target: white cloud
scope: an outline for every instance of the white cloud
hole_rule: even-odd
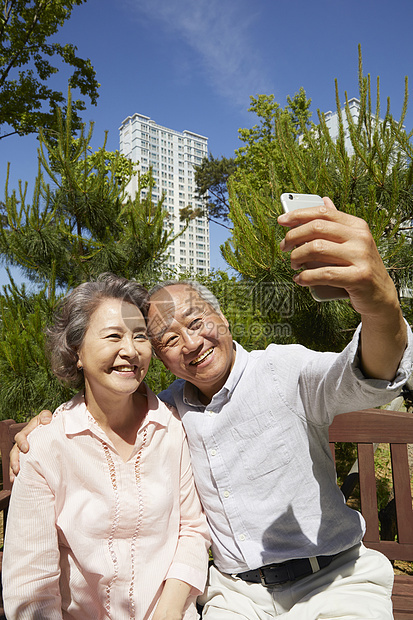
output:
[[[246,0],[129,0],[129,6],[148,19],[158,21],[165,29],[181,38],[197,55],[206,74],[207,78],[219,94],[229,99],[244,109],[249,101],[249,96],[268,91],[269,81],[263,61],[253,42],[253,24],[258,15],[251,10],[250,3]]]

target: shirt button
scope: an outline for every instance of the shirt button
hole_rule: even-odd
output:
[[[246,537],[244,536],[246,535],[242,534],[239,536],[239,540],[242,541],[244,541]]]
[[[216,454],[216,450],[214,449],[212,449],[210,453],[212,455],[210,456],[215,456]]]
[[[224,497],[227,498],[231,495],[230,494],[229,491],[225,490],[227,491],[224,491]]]
[[[215,415],[214,414],[214,412],[212,411],[208,411],[208,414],[211,416]]]

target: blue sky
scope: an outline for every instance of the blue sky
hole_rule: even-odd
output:
[[[397,117],[400,113],[406,75],[411,78],[410,93],[413,87],[413,0],[312,0],[98,0],[88,0],[84,5],[75,8],[71,18],[58,33],[56,40],[75,44],[81,57],[90,57],[101,86],[97,107],[89,105],[82,119],[95,121],[94,144],[96,148],[102,144],[105,129],[109,131],[108,149],[118,149],[118,128],[123,120],[136,112],[149,116],[160,124],[181,131],[187,129],[208,137],[210,150],[214,156],[231,156],[240,145],[238,128],[253,126],[256,118],[248,111],[250,94],[273,94],[281,106],[303,86],[312,102],[312,112],[335,110],[334,78],[338,79],[341,98],[357,96],[358,43],[362,46],[364,73],[370,73],[374,85],[379,74],[383,109],[390,96],[392,113]],[[22,138],[14,136],[0,140],[0,187],[3,192],[7,161],[11,163],[12,187],[16,187],[18,178],[28,181],[31,190],[36,172],[37,141],[33,136]],[[211,224],[211,267],[226,268],[218,248],[228,235],[222,227]],[[409,130],[413,125],[413,101],[405,124]],[[65,71],[60,71],[57,81],[66,92]],[[0,284],[7,282],[4,267],[0,267]]]

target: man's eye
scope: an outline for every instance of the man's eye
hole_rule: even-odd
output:
[[[202,319],[198,318],[190,322],[189,329],[194,330],[200,329],[202,326]]]
[[[175,336],[171,336],[165,339],[162,344],[163,344],[164,347],[169,347],[173,346],[177,343],[178,339],[176,335]]]
[[[115,339],[119,339],[121,336],[119,334],[115,333],[111,334],[110,334],[106,337],[108,338]]]

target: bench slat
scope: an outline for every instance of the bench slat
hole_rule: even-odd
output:
[[[374,469],[374,449],[372,443],[358,445],[359,477],[361,510],[366,522],[366,531],[364,541],[379,541],[379,525],[375,474]]]
[[[412,501],[409,468],[407,444],[392,444],[390,447],[392,463],[393,480],[396,508],[397,520],[398,540],[401,544],[406,543],[413,543],[413,518]]]

